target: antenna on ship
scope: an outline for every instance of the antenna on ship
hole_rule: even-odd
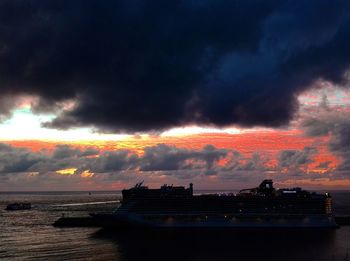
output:
[[[144,182],[144,179],[142,182],[136,183],[135,188],[140,188]]]

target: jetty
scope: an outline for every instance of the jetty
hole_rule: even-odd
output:
[[[53,226],[58,227],[101,227],[101,223],[100,225],[96,220],[91,217],[87,217],[62,217],[57,220],[53,223]]]
[[[31,208],[31,203],[22,202],[20,203],[14,203],[7,205],[8,206],[4,209],[9,211],[24,210],[30,210]]]

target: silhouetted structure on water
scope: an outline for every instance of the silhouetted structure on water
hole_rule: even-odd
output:
[[[141,183],[136,184],[133,188],[122,190],[123,197],[121,206],[112,214],[92,214],[93,218],[104,227],[142,227],[165,228],[288,228],[333,228],[337,227],[332,214],[332,208],[331,197],[328,193],[322,194],[311,192],[297,188],[275,189],[272,180],[264,180],[259,187],[241,190],[238,194],[210,194],[194,195],[192,182],[189,187],[163,185],[160,189],[150,189]]]

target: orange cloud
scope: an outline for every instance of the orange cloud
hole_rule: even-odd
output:
[[[302,130],[292,130],[282,131],[277,130],[273,131],[259,131],[245,132],[237,134],[215,133],[211,134],[209,133],[193,135],[189,135],[178,137],[166,137],[154,136],[138,138],[139,137],[133,137],[118,141],[76,141],[72,142],[28,140],[22,141],[2,141],[16,147],[24,147],[33,151],[37,151],[44,149],[51,151],[59,144],[68,144],[74,147],[84,148],[91,147],[102,150],[107,150],[126,149],[141,153],[145,147],[152,146],[162,143],[169,145],[173,145],[182,148],[195,149],[199,149],[208,144],[211,144],[218,148],[234,149],[242,153],[251,153],[257,150],[272,152],[287,149],[302,149],[306,146],[310,146],[315,142],[314,138],[307,137],[303,136]]]
[[[281,151],[286,150],[298,150],[302,151],[305,147],[313,147],[317,149],[317,152],[311,156],[311,161],[301,165],[294,171],[299,171],[305,174],[315,174],[332,173],[341,162],[339,158],[331,153],[328,148],[329,137],[306,137],[301,130],[291,129],[293,130],[257,130],[233,134],[221,133],[205,133],[193,135],[173,136],[164,137],[160,136],[153,136],[131,137],[117,141],[76,141],[69,143],[70,146],[83,150],[90,147],[103,151],[110,151],[122,149],[126,149],[138,154],[139,156],[143,154],[146,147],[150,147],[162,143],[180,148],[201,150],[205,145],[210,144],[220,149],[231,149],[239,152],[242,156],[239,160],[240,164],[248,163],[253,153],[259,153],[263,158],[263,166],[266,171],[271,171],[283,173],[287,173],[291,171],[288,167],[278,168],[278,156]],[[4,142],[16,147],[24,147],[36,152],[44,149],[50,152],[54,150],[56,145],[68,144],[65,142],[58,141],[54,142],[32,140],[34,141],[10,141]],[[74,174],[77,169],[66,169],[57,171],[58,174],[65,175]],[[229,162],[229,158],[223,158],[218,161],[218,166],[226,166]],[[87,170],[79,174],[84,178],[88,178],[94,175]],[[98,155],[86,156],[89,157],[98,157]]]
[[[336,188],[337,189],[342,188],[346,188],[350,187],[350,179],[345,179],[333,180],[329,178],[317,178],[315,179],[297,179],[299,180],[291,179],[287,180],[278,182],[278,185],[283,186],[289,187],[292,186],[296,186],[319,187],[326,187],[332,189]]]
[[[86,170],[82,172],[81,175],[82,178],[90,178],[95,175],[93,174],[95,173],[91,173],[90,170]]]

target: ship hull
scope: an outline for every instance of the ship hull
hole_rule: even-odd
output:
[[[137,215],[133,214],[125,216],[114,214],[100,216],[96,215],[94,217],[102,227],[133,228],[151,228],[174,229],[250,229],[269,228],[273,229],[286,228],[294,229],[313,228],[321,228],[330,229],[339,228],[332,216],[323,215],[305,216],[263,216],[245,216],[223,217],[206,217],[202,218],[194,216],[192,221],[184,221],[182,216],[181,218],[159,215],[161,216]]]

